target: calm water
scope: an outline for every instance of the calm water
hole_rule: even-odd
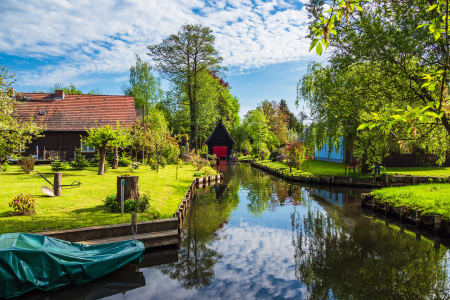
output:
[[[41,299],[288,299],[450,299],[448,262],[450,261],[447,241],[402,225],[361,210],[359,206],[359,194],[362,190],[304,187],[290,184],[245,165],[234,166],[222,165],[221,170],[225,175],[224,183],[197,192],[182,234],[182,244],[180,249],[165,249],[147,254],[141,265],[129,265],[106,277],[89,284],[50,293],[36,293],[26,298]]]

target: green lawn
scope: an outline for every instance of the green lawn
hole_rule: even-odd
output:
[[[313,176],[333,175],[338,176],[345,176],[345,169],[344,164],[340,163],[328,162],[316,160],[305,160],[299,170],[292,166],[292,171],[295,176],[301,175],[306,176],[310,175]],[[401,168],[397,167],[390,167],[386,169],[386,173],[392,175],[406,175],[419,176],[442,177],[450,177],[450,167],[405,167]],[[275,169],[278,169],[289,172],[289,166],[284,162],[273,162],[269,160],[263,160],[258,162]],[[349,170],[352,175],[354,170]]]
[[[381,200],[382,202],[389,201],[391,205],[396,206],[404,205],[406,207],[410,207],[417,210],[423,210],[423,214],[427,214],[431,215],[438,214],[442,215],[445,219],[450,219],[450,201],[448,201],[448,196],[450,193],[450,184],[427,184],[425,185],[420,185],[400,187],[390,187],[372,191],[371,194],[377,199]]]
[[[255,158],[255,156],[247,155],[248,156],[244,156],[238,157],[238,161],[245,160],[254,160]]]
[[[9,170],[0,174],[0,184],[2,192],[0,196],[0,233],[13,232],[31,232],[74,228],[98,225],[113,224],[130,222],[131,214],[126,214],[122,217],[116,213],[110,213],[104,210],[102,201],[108,195],[116,193],[116,176],[130,172],[129,168],[123,167],[116,170],[110,169],[103,175],[97,175],[97,168],[92,167],[82,171],[69,170],[63,171],[63,185],[79,180],[83,184],[79,187],[63,187],[62,197],[49,197],[43,194],[40,189],[43,186],[52,187],[35,172],[28,174],[23,173],[17,166],[11,166]],[[139,188],[140,194],[149,194],[151,198],[150,207],[147,211],[138,214],[139,221],[172,217],[193,179],[196,168],[190,165],[185,165],[178,171],[178,180],[175,180],[176,172],[176,165],[168,165],[157,173],[146,166],[142,166],[132,172],[132,175],[139,175]],[[36,214],[27,216],[11,216],[12,209],[7,204],[20,193],[28,193],[35,196],[37,204]],[[36,166],[36,170],[44,174],[53,183],[53,173],[49,166]]]
[[[326,175],[345,176],[345,171],[344,164],[338,163],[321,161],[317,160],[305,160],[298,171],[296,167],[292,167],[292,172],[295,177],[300,175],[305,176],[322,176]],[[284,162],[278,162],[280,161],[273,162],[269,160],[265,160],[256,162],[261,163],[271,168],[278,169],[289,173],[289,166]]]

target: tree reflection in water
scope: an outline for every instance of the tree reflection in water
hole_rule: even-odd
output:
[[[295,210],[291,215],[293,235],[293,243],[296,249],[294,255],[296,266],[296,277],[308,286],[312,299],[325,299],[329,298],[346,299],[450,299],[447,283],[447,248],[435,249],[432,242],[424,239],[417,241],[414,235],[406,233],[392,227],[387,227],[381,222],[375,222],[368,218],[348,219],[339,213],[327,214],[309,206],[306,215]]]
[[[188,217],[183,227],[181,248],[179,252],[178,262],[160,266],[158,266],[162,273],[170,276],[171,279],[176,279],[184,289],[198,289],[209,285],[215,277],[214,270],[214,265],[222,256],[220,252],[212,246],[215,241],[226,237],[221,229],[225,226],[232,210],[236,208],[239,202],[238,194],[239,186],[235,186],[231,183],[218,200],[216,191],[220,188],[219,185],[196,191],[195,197],[192,203]]]

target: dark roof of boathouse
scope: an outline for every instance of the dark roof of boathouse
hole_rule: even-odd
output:
[[[235,144],[235,142],[231,136],[226,129],[222,122],[222,120],[220,120],[214,130],[208,138],[205,143],[206,144],[220,144],[218,143],[227,144]]]

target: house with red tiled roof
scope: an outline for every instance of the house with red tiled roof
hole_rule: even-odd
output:
[[[15,107],[15,116],[21,120],[28,121],[32,118],[37,125],[44,128],[43,137],[38,138],[24,148],[23,155],[38,155],[39,159],[47,159],[55,153],[63,160],[70,160],[74,158],[74,153],[76,148],[81,148],[87,158],[92,157],[96,150],[86,145],[81,141],[81,137],[86,136],[86,129],[93,127],[103,126],[107,124],[114,125],[118,122],[123,125],[131,125],[136,122],[137,114],[134,103],[134,98],[130,96],[95,95],[65,95],[62,90],[58,90],[53,93],[22,93],[15,96],[17,100]]]

